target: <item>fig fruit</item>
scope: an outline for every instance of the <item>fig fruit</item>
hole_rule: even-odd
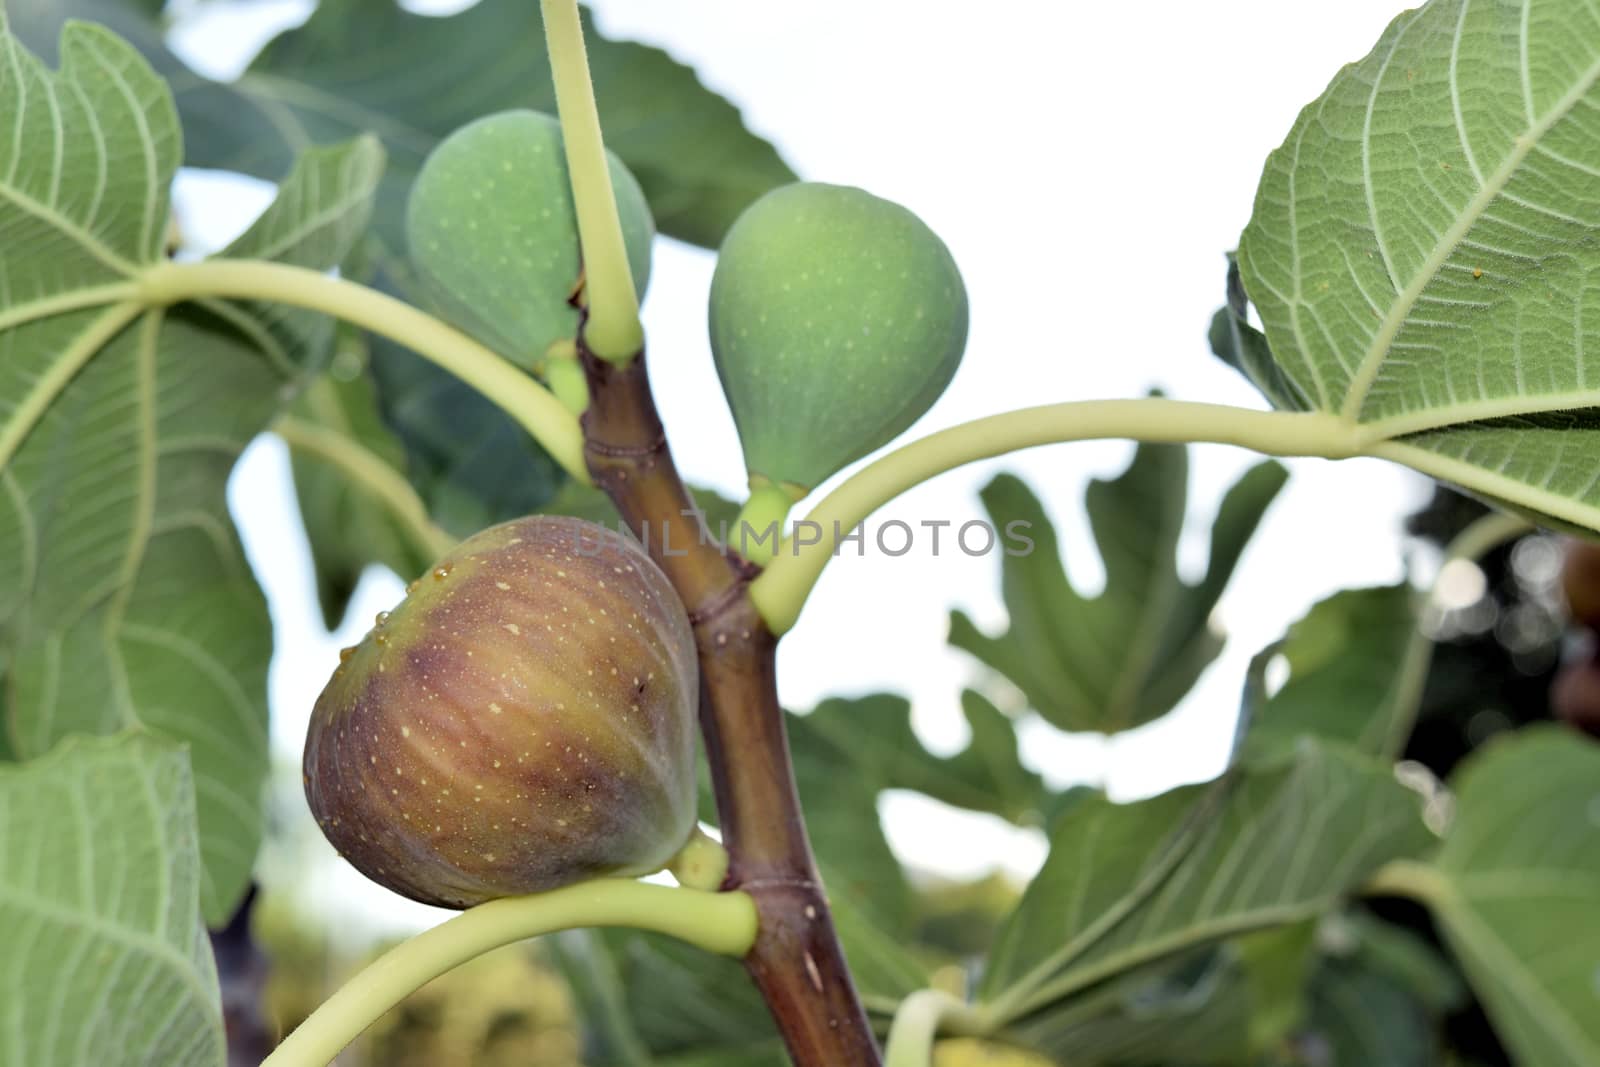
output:
[[[1591,654],[1561,667],[1553,680],[1550,693],[1550,704],[1556,718],[1596,738],[1600,738],[1600,659]]]
[[[1600,545],[1571,538],[1566,545],[1560,577],[1563,596],[1572,622],[1591,629],[1600,629]]]
[[[959,270],[942,240],[911,211],[857,188],[799,182],[770,191],[742,213],[725,237],[713,277],[710,298],[710,339],[717,369],[734,416],[753,486],[772,482],[792,487],[798,495],[899,435],[927,410],[949,384],[964,351],[968,321],[967,297]]]
[[[406,216],[407,239],[423,297],[446,319],[526,369],[537,366],[554,343],[576,338],[580,313],[572,301],[583,281],[577,222],[559,122],[551,116],[525,109],[490,114],[463,126],[441,141],[428,156],[411,187]],[[654,222],[638,182],[614,155],[609,155],[610,173],[635,286],[642,296],[648,281]]]
[[[416,901],[459,908],[499,897],[546,890],[597,876],[645,874],[660,869],[687,843],[695,827],[695,739],[698,672],[693,636],[681,603],[661,571],[630,538],[595,524],[569,517],[534,516],[491,527],[462,542],[409,588],[407,597],[348,653],[315,704],[304,753],[306,799],[325,835],[345,857],[370,878]]]

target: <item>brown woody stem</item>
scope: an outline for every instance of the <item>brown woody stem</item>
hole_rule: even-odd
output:
[[[762,993],[797,1067],[870,1067],[881,1062],[879,1050],[848,970],[811,852],[794,783],[783,714],[777,698],[774,637],[761,620],[746,592],[757,569],[724,549],[712,538],[677,472],[650,390],[643,355],[622,367],[581,351],[592,400],[582,419],[587,469],[674,584],[694,625],[702,673],[701,720],[730,867],[723,887],[748,892],[757,904],[761,928],[744,964]]]

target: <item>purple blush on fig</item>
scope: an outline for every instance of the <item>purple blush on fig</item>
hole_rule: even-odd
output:
[[[303,757],[307,800],[326,837],[359,870],[390,889],[425,903],[460,908],[494,898],[543,891],[595,877],[638,875],[662,868],[694,830],[697,666],[693,636],[681,603],[661,571],[632,539],[581,519],[538,515],[492,527],[464,541],[409,587],[406,600],[385,615],[343,661],[315,704]]]

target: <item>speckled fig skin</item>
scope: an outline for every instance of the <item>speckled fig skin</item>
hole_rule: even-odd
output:
[[[538,515],[492,527],[464,541],[409,588],[407,597],[348,654],[315,704],[304,755],[306,797],[323,832],[346,858],[372,879],[419,902],[460,908],[498,897],[546,890],[597,876],[643,874],[659,869],[686,843],[694,827],[697,664],[689,620],[664,575],[631,539],[584,520]]]

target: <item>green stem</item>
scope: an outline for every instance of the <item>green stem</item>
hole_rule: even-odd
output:
[[[151,304],[168,304],[207,296],[270,301],[327,313],[402,344],[476,389],[517,421],[572,477],[585,484],[591,483],[583,455],[583,437],[576,417],[552,393],[508,361],[469,336],[402,301],[362,285],[310,269],[266,261],[217,259],[193,263],[164,262],[150,267],[139,279],[140,296]]]
[[[580,416],[587,410],[590,400],[586,375],[574,351],[567,353],[548,354],[543,365],[543,375],[547,384],[556,397],[573,413]]]
[[[1401,673],[1396,685],[1396,708],[1382,752],[1389,757],[1398,757],[1414,728],[1432,658],[1433,642],[1420,625],[1413,630],[1402,664]],[[1532,530],[1532,524],[1522,517],[1506,513],[1492,512],[1481,517],[1462,530],[1445,548],[1439,575],[1443,576],[1445,566],[1456,560],[1477,560],[1496,548]],[[1439,587],[1437,578],[1426,596],[1428,601],[1435,599]]]
[[[1378,869],[1361,888],[1362,895],[1371,896],[1395,896],[1409,898],[1435,908],[1450,892],[1448,883],[1435,867],[1425,863],[1408,859],[1397,859],[1389,862]]]
[[[1270,412],[1158,398],[1072,402],[1035,407],[971,421],[907,444],[870,463],[825,497],[807,517],[822,529],[821,542],[791,549],[787,542],[750,588],[750,595],[773,633],[782,634],[792,627],[810,591],[842,538],[874,511],[903,492],[939,474],[973,461],[1041,445],[1093,439],[1121,438],[1147,442],[1209,442],[1239,445],[1268,455],[1343,458],[1355,454],[1358,426],[1328,413]]]
[[[1479,518],[1469,525],[1446,545],[1442,565],[1457,560],[1467,560],[1476,561],[1495,549],[1533,530],[1535,525],[1527,519],[1510,513],[1492,512]]]
[[[746,559],[759,565],[766,565],[772,560],[782,538],[783,524],[798,498],[778,484],[763,480],[758,484],[753,484],[751,494],[739,513],[734,529],[729,534],[729,546],[736,550]]]
[[[625,880],[602,879],[530,896],[500,899],[481,904],[392,948],[352,978],[293,1031],[263,1063],[261,1067],[323,1067],[373,1022],[429,981],[486,952],[538,935],[579,927],[630,927],[673,936],[709,952],[741,958],[754,941],[758,924],[753,901],[744,893],[712,893]]]
[[[929,1067],[932,1061],[933,1047],[941,1028],[955,1033],[980,1034],[986,1029],[984,1021],[971,1005],[941,990],[925,989],[911,994],[901,1004],[895,1015],[887,1041],[884,1067]]]
[[[709,891],[715,891],[722,886],[729,868],[729,855],[722,844],[697,828],[690,840],[668,864],[667,869],[682,886]]]
[[[589,351],[608,362],[626,364],[638,354],[644,343],[638,303],[614,196],[586,54],[577,0],[541,0],[546,39],[577,218],[584,269],[584,282],[588,316],[583,335]]]
[[[429,558],[439,557],[456,545],[458,540],[433,523],[424,504],[408,481],[379,456],[349,436],[293,416],[282,416],[273,424],[272,429],[293,450],[328,463],[356,487],[383,505],[404,527],[415,544]]]

